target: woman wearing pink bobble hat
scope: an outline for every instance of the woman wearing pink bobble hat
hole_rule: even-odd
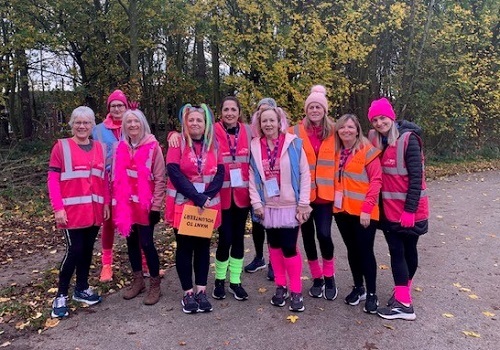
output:
[[[301,225],[302,234],[304,246],[313,280],[313,284],[309,291],[309,295],[316,298],[323,297],[328,300],[334,300],[337,296],[338,292],[335,281],[335,271],[334,246],[331,235],[332,215],[334,196],[334,182],[333,175],[335,171],[335,151],[334,122],[328,115],[328,101],[326,95],[326,88],[320,84],[312,87],[311,92],[305,101],[304,110],[306,115],[304,119],[288,130],[303,140],[303,147],[307,156],[311,175],[311,189],[310,196],[311,206],[313,210],[308,220]],[[317,253],[315,236],[319,243],[322,260],[321,265]]]
[[[391,257],[391,266],[395,284],[393,296],[389,300],[386,307],[378,308],[377,312],[380,317],[387,319],[397,319],[414,320],[416,316],[413,308],[411,294],[411,286],[418,264],[417,244],[420,235],[425,234],[428,230],[428,221],[429,211],[424,170],[424,159],[422,150],[421,129],[413,123],[404,120],[396,122],[396,115],[390,102],[385,97],[372,102],[368,112],[368,118],[374,129],[369,132],[368,137],[374,146],[382,150],[381,158],[382,172],[382,186],[381,191],[382,199],[380,224],[388,244]]]
[[[121,134],[122,118],[124,113],[129,107],[129,103],[125,94],[120,90],[114,90],[109,96],[107,100],[107,109],[108,113],[105,120],[101,123],[95,126],[92,132],[92,138],[101,142],[106,146],[106,168],[109,172],[111,168],[113,149],[113,145],[122,139]],[[115,226],[112,220],[106,220],[103,225],[101,236],[102,250],[102,267],[100,275],[100,281],[105,282],[112,280],[113,273],[112,269],[113,257],[113,249]]]

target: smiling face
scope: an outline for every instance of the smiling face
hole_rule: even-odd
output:
[[[205,130],[205,120],[204,115],[199,112],[195,111],[192,111],[188,114],[186,122],[188,132],[191,138],[197,140],[201,138],[204,134]]]
[[[127,135],[128,135],[133,142],[135,142],[139,141],[142,136],[145,133],[143,132],[141,123],[138,117],[131,113],[130,114],[130,115],[126,117],[125,127]]]
[[[74,137],[78,142],[86,142],[88,139],[90,135],[92,128],[92,123],[89,118],[88,118],[84,116],[78,116],[73,120],[72,124],[72,128],[71,130]]]
[[[372,117],[371,123],[374,129],[381,134],[385,136],[387,136],[394,122],[393,120],[387,117],[383,116],[377,116],[373,118]]]
[[[236,102],[231,100],[226,100],[223,104],[221,111],[221,118],[224,124],[227,128],[231,128],[236,126],[240,115],[240,111]]]
[[[279,126],[278,116],[274,110],[265,110],[261,115],[260,120],[260,124],[262,132],[266,138],[271,139],[276,139],[279,134],[280,124]]]
[[[319,103],[315,102],[311,102],[307,107],[306,113],[306,117],[315,125],[319,125],[325,116],[326,112],[323,107]]]
[[[109,107],[109,112],[113,120],[122,120],[124,113],[125,112],[127,108],[125,104],[121,101],[117,100],[114,100],[110,102]]]
[[[355,123],[352,119],[347,119],[345,123],[338,128],[338,134],[345,148],[351,148],[354,144],[356,141],[359,134],[359,132]]]

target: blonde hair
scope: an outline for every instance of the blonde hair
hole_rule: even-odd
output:
[[[320,139],[323,140],[329,137],[334,133],[335,123],[332,118],[327,115],[326,111],[325,110],[325,114],[321,122],[321,130]],[[312,129],[313,125],[306,113],[306,116],[303,121],[304,129],[308,130]]]
[[[334,129],[335,131],[335,151],[340,152],[343,146],[343,143],[341,139],[338,134],[338,130],[345,125],[347,121],[352,120],[356,127],[357,134],[355,143],[352,147],[353,153],[355,153],[364,147],[363,146],[370,143],[368,139],[364,136],[360,122],[356,115],[352,114],[344,114],[336,121]]]
[[[387,144],[390,146],[395,146],[398,138],[400,137],[399,131],[396,124],[396,121],[392,121],[392,123],[391,127],[388,132],[387,137]],[[384,146],[382,141],[383,135],[375,129],[377,140],[376,144],[379,149],[383,150]]]
[[[203,142],[207,150],[213,146],[214,142],[214,116],[212,110],[204,103],[199,106],[194,106],[190,104],[186,104],[180,109],[179,113],[179,117],[181,122],[182,128],[182,134],[187,142],[188,147],[192,147],[193,143],[191,136],[189,134],[187,126],[187,121],[189,114],[193,112],[197,112],[204,115],[205,120],[205,124],[204,137]],[[203,113],[198,110],[202,109]]]
[[[280,133],[286,133],[289,123],[288,125],[287,115],[283,109],[279,107],[267,107],[261,110],[257,110],[252,117],[252,130],[256,131],[259,137],[262,137],[264,135],[262,131],[261,125],[261,116],[263,112],[271,110],[274,111],[277,116],[279,124],[279,129]]]

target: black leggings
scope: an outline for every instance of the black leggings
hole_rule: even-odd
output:
[[[342,213],[334,214],[336,223],[347,249],[348,259],[349,264],[353,278],[354,286],[359,287],[363,286],[363,276],[365,280],[368,293],[376,293],[376,279],[377,267],[374,252],[374,244],[376,229],[376,222],[371,219],[370,225],[366,228],[361,225],[359,216]]]
[[[175,236],[177,244],[176,253],[176,268],[181,284],[183,290],[186,291],[193,288],[192,274],[194,267],[195,284],[199,286],[206,286],[207,284],[210,260],[210,239],[208,238],[198,237],[178,234],[178,230],[174,229]]]
[[[99,230],[98,225],[85,228],[77,229],[68,229],[62,230],[66,244],[66,251],[60,266],[58,291],[58,295],[68,295],[69,285],[72,276],[76,268],[76,282],[75,289],[79,291],[85,290],[89,287],[88,280],[94,244]]]
[[[384,233],[389,249],[391,257],[391,267],[395,285],[398,286],[408,286],[408,280],[413,279],[418,266],[418,256],[417,245],[419,236],[417,235],[404,234],[386,230]]]
[[[131,233],[127,238],[128,255],[133,272],[137,272],[142,271],[142,262],[141,249],[143,250],[147,263],[149,271],[151,277],[155,277],[159,276],[159,257],[155,246],[153,237],[154,229],[154,225],[144,225],[134,224],[132,227]]]
[[[255,221],[252,221],[252,237],[255,248],[255,254],[257,258],[262,259],[263,257],[263,251],[265,239],[265,230],[264,226],[260,223]]]
[[[293,257],[297,255],[297,244],[299,228],[298,226],[293,228],[270,228],[266,229],[268,236],[268,242],[271,248],[281,249],[285,258],[289,258]]]
[[[240,208],[232,201],[231,208],[224,210],[222,210],[221,225],[218,230],[219,235],[216,253],[216,260],[223,262],[228,260],[230,256],[236,259],[242,259],[244,256],[244,238],[246,223],[250,207]]]
[[[333,259],[334,253],[334,247],[331,235],[332,215],[332,203],[322,204],[317,204],[311,203],[312,211],[310,218],[306,222],[301,225],[304,248],[308,261],[314,261],[318,259],[315,238],[315,232],[319,243],[319,245],[323,259],[329,260]]]

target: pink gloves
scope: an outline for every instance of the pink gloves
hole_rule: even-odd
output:
[[[401,215],[400,222],[402,227],[408,227],[406,228],[414,227],[415,225],[415,214],[404,211],[403,212]]]

